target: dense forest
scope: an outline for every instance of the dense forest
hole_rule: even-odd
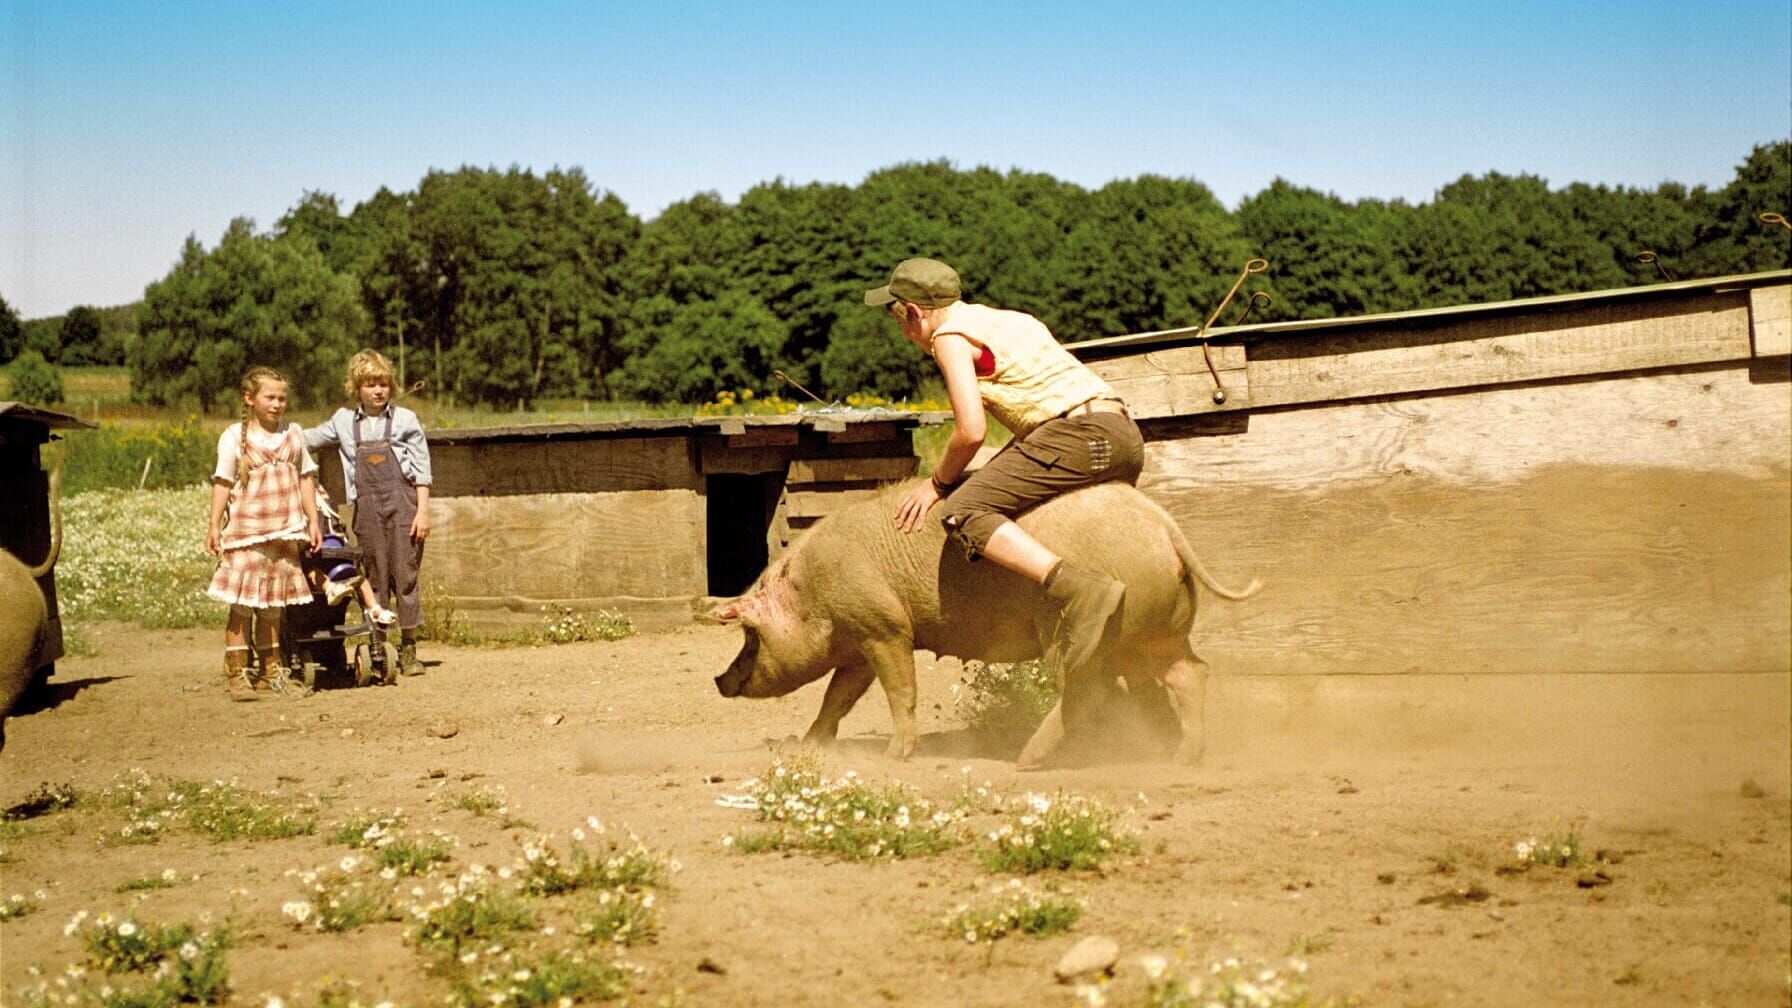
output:
[[[1250,285],[1271,298],[1253,320],[1310,319],[1513,299],[1783,268],[1792,262],[1792,229],[1760,220],[1761,213],[1792,214],[1792,141],[1757,146],[1720,191],[1668,183],[1650,191],[1575,183],[1554,191],[1533,175],[1461,177],[1425,203],[1345,199],[1278,180],[1229,212],[1200,181],[1152,176],[1116,181],[1093,191],[1037,173],[958,169],[944,162],[905,164],[874,172],[857,185],[762,183],[731,205],[713,194],[694,195],[644,223],[577,169],[432,171],[410,192],[382,190],[347,212],[330,193],[308,192],[266,232],[238,218],[211,249],[190,236],[169,275],[147,286],[142,303],[23,323],[0,299],[0,363],[31,351],[56,364],[129,363],[135,397],[149,403],[213,405],[249,363],[269,363],[288,373],[302,401],[334,399],[343,361],[363,344],[404,359],[409,380],[428,379],[433,395],[464,403],[515,407],[546,397],[699,402],[722,390],[780,391],[774,368],[831,397],[866,391],[896,399],[914,392],[929,368],[858,295],[911,254],[943,258],[960,269],[969,299],[1039,314],[1065,342],[1199,324],[1252,256],[1272,265]]]

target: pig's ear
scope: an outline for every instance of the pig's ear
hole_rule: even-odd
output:
[[[706,619],[720,623],[733,623],[739,621],[742,616],[741,598],[722,600],[703,615]]]

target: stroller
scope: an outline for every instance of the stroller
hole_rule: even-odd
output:
[[[396,684],[397,661],[385,632],[362,603],[357,623],[347,622],[348,604],[362,581],[361,550],[347,545],[345,531],[321,486],[317,496],[319,517],[324,526],[321,548],[315,553],[301,553],[301,564],[313,594],[309,603],[285,606],[280,635],[295,676],[308,691],[324,688]]]

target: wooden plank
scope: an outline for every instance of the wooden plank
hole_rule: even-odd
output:
[[[1792,285],[1750,288],[1749,303],[1754,355],[1759,356],[1771,356],[1792,354]]]
[[[801,430],[796,425],[743,427],[739,432],[732,431],[729,424],[724,424],[723,432],[727,437],[728,446],[737,448],[767,446],[787,446],[799,444],[801,436]]]
[[[705,475],[720,474],[757,474],[783,471],[789,462],[792,449],[787,446],[736,447],[729,444],[726,438],[718,436],[705,436],[698,441],[699,471]]]
[[[1143,419],[1242,409],[1252,404],[1246,346],[1239,344],[1214,344],[1209,347],[1220,382],[1216,387],[1199,344],[1188,346],[1159,348],[1130,355],[1094,361],[1089,366],[1125,400],[1133,417]],[[1214,399],[1215,387],[1225,390],[1225,402],[1217,403]]]
[[[885,441],[895,441],[901,438],[904,442],[908,442],[908,430],[892,422],[861,422],[848,425],[842,430],[826,432],[825,436],[828,444],[852,444]]]
[[[821,491],[787,490],[781,503],[783,512],[789,519],[816,518],[832,513],[849,504],[874,497],[880,492],[876,488]]]
[[[1460,322],[1426,330],[1380,329],[1287,338],[1252,346],[1249,364],[1252,405],[1261,407],[1330,401],[1747,359],[1751,355],[1747,299],[1736,293],[1687,298],[1670,306],[1625,302],[1566,310],[1544,317],[1522,314]]]
[[[422,576],[455,596],[512,595],[543,598],[574,598],[619,595],[650,597],[687,596],[707,592],[706,499],[688,490],[601,493],[564,493],[500,497],[454,497],[432,500],[432,531]]]
[[[560,440],[459,443],[432,448],[433,497],[488,497],[527,494],[584,493],[669,489],[697,489],[699,481],[687,439],[682,436],[629,439]]]
[[[790,462],[787,479],[792,484],[867,481],[880,482],[899,481],[915,476],[920,461],[913,455],[895,455],[852,458],[827,458],[795,459]]]

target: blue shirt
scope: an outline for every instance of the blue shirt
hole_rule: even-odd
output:
[[[368,417],[359,409],[339,408],[323,425],[305,431],[305,445],[312,450],[335,444],[341,458],[347,499],[352,502],[357,496],[355,481],[355,422],[361,422],[360,438],[366,441],[384,436],[386,416]],[[433,481],[428,443],[422,426],[415,412],[402,406],[388,405],[392,421],[392,449],[404,476],[415,486],[431,486]]]

